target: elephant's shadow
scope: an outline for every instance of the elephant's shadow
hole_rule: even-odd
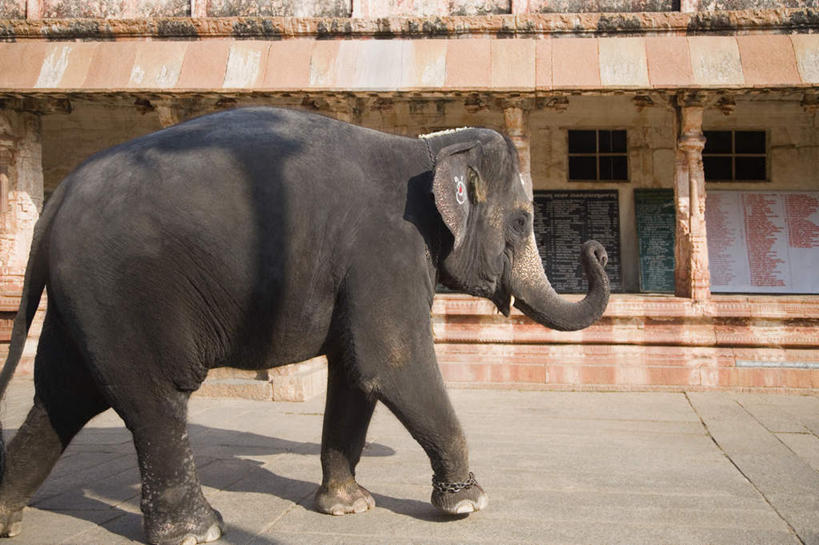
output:
[[[97,427],[86,429],[76,438],[30,503],[32,507],[104,525],[108,531],[136,541],[144,540],[141,526],[142,520],[138,509],[140,489],[139,472],[130,433],[123,427]],[[201,482],[206,487],[222,491],[268,494],[310,508],[318,482],[277,475],[262,461],[252,458],[281,454],[312,455],[319,465],[320,444],[312,442],[299,442],[247,432],[190,424],[188,428]],[[413,500],[377,495],[376,500],[379,506],[397,513],[426,520],[436,520],[428,504]],[[368,443],[363,453],[364,457],[392,456],[396,453],[391,447],[375,443]],[[254,538],[253,534],[232,525],[228,517],[227,524],[230,541],[246,542]],[[215,508],[220,506],[218,497],[214,501]]]

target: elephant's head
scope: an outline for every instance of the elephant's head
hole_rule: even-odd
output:
[[[602,316],[609,298],[609,280],[603,269],[608,259],[604,248],[595,241],[585,242],[580,255],[590,290],[584,299],[575,303],[563,300],[553,289],[544,271],[535,240],[533,228],[533,205],[524,181],[519,172],[516,150],[510,140],[493,131],[464,131],[464,135],[476,137],[447,145],[439,150],[436,157],[433,186],[435,203],[446,227],[452,235],[451,244],[443,253],[439,268],[442,282],[447,287],[492,300],[501,312],[508,316],[513,296],[515,305],[529,317],[545,326],[560,330],[577,330],[588,326]]]

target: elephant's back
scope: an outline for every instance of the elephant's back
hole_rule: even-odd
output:
[[[309,341],[303,352],[276,354],[275,358],[295,361],[318,348],[328,327],[338,269],[343,269],[338,239],[355,230],[354,200],[342,194],[362,190],[344,185],[346,180],[363,178],[356,158],[332,144],[342,139],[368,138],[365,130],[322,117],[283,110],[254,108],[210,115],[122,144],[93,156],[70,175],[49,236],[52,292],[63,307],[78,308],[86,304],[76,300],[78,293],[89,300],[103,301],[127,315],[137,316],[149,309],[174,322],[192,324],[201,331],[233,332],[225,343],[251,351],[251,355],[237,356],[232,347],[224,347],[234,362],[252,360],[251,366],[271,356],[272,347],[293,345],[284,341],[296,336]],[[237,335],[270,341],[259,347],[237,339]]]

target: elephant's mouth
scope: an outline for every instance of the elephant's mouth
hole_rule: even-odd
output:
[[[510,287],[511,283],[511,264],[508,252],[505,252],[503,258],[503,271],[499,280],[495,284],[495,290],[489,299],[495,304],[498,309],[505,317],[509,317],[511,308],[512,294]]]

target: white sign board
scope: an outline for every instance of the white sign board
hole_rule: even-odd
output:
[[[706,219],[711,287],[712,292],[789,293],[819,293],[819,192],[712,191],[708,191],[706,206]]]

